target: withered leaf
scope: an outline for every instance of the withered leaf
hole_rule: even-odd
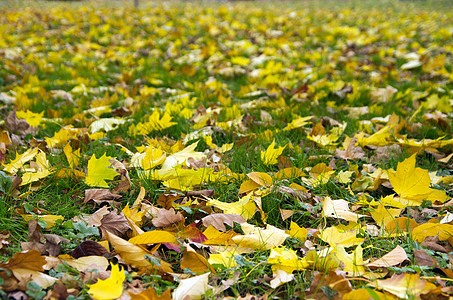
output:
[[[88,240],[81,243],[72,251],[71,256],[75,258],[78,258],[86,256],[102,256],[106,257],[110,255],[110,252],[105,248],[101,245],[94,241]]]
[[[436,266],[434,262],[432,257],[423,249],[417,250],[419,249],[413,249],[414,253],[415,259],[418,265],[423,266],[431,267],[435,267]]]
[[[352,138],[346,150],[342,150],[336,149],[336,156],[345,160],[364,159],[366,159],[366,154],[364,150],[360,147],[356,147],[355,145],[357,141],[357,138]]]
[[[115,200],[121,198],[122,196],[111,192],[109,189],[89,189],[85,190],[85,196],[84,203],[85,203],[91,200],[95,201],[98,200],[106,200],[107,202],[111,200]]]
[[[20,120],[16,117],[16,113],[14,109],[13,111],[11,111],[7,118],[5,120],[5,124],[11,133],[15,133],[16,132],[20,134],[25,134],[29,131],[30,127],[30,126],[26,120]]]
[[[228,226],[233,227],[235,222],[239,224],[244,223],[245,219],[241,216],[236,214],[225,214],[219,213],[217,214],[212,214],[202,218],[203,225],[207,228],[210,224],[211,225],[215,228],[220,231],[225,232],[226,230],[225,224],[230,225]]]
[[[342,299],[342,295],[343,295],[353,290],[349,281],[345,280],[345,276],[341,274],[337,271],[331,271],[327,274],[316,272],[313,279],[309,291],[306,293],[309,298],[326,300],[331,299]]]
[[[161,194],[157,200],[157,204],[165,209],[169,209],[173,208],[173,202],[178,199],[182,197],[181,196],[175,193],[171,193],[173,194]]]
[[[176,211],[172,208],[168,210],[164,209],[159,209],[157,212],[157,218],[152,219],[152,224],[156,227],[164,227],[179,223],[184,220],[184,219],[183,215],[179,212],[174,212]]]
[[[101,220],[101,224],[99,227],[100,231],[101,230],[103,238],[105,235],[105,231],[109,231],[117,236],[121,236],[127,231],[131,228],[128,223],[123,213],[121,211],[118,215],[116,209],[111,212],[103,217]]]

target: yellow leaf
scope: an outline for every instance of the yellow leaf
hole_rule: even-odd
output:
[[[286,232],[290,235],[290,237],[299,239],[300,241],[305,242],[307,238],[308,233],[307,229],[298,226],[295,222],[291,221],[290,226],[290,230]]]
[[[414,274],[402,273],[404,274],[394,275],[391,278],[383,280],[377,280],[369,285],[379,289],[383,290],[403,299],[419,299],[421,294],[426,294],[437,287],[433,284],[420,278],[419,274]]]
[[[442,241],[448,240],[449,238],[453,236],[453,225],[449,224],[426,223],[425,223],[418,226],[412,230],[412,236],[415,241],[419,242],[423,242],[427,236],[435,236],[439,235],[439,240]]]
[[[22,181],[20,185],[25,185],[39,180],[46,177],[52,173],[48,170],[50,169],[49,163],[46,157],[46,155],[43,151],[39,149],[38,153],[36,156],[36,162],[34,170],[25,172],[22,176]]]
[[[191,157],[195,160],[198,161],[206,157],[205,153],[193,151],[198,146],[198,141],[197,141],[178,152],[174,153],[166,158],[161,168],[163,170],[168,170],[173,168],[180,164],[185,163],[189,157]]]
[[[64,219],[64,217],[57,215],[33,215],[25,214],[27,215],[22,215],[22,216],[27,222],[35,218],[37,218],[46,222],[46,224],[47,224],[45,228],[48,229],[52,228],[55,224],[57,220],[59,220],[63,221]]]
[[[123,283],[126,276],[124,271],[122,268],[120,269],[118,264],[115,265],[111,264],[111,273],[110,277],[104,280],[99,279],[96,283],[92,285],[88,285],[89,287],[88,293],[95,299],[102,300],[118,299],[122,295],[123,291]]]
[[[120,175],[112,169],[107,167],[111,166],[111,164],[108,160],[114,157],[105,156],[107,155],[103,154],[98,160],[93,153],[93,155],[88,162],[87,175],[85,179],[85,183],[90,186],[94,186],[108,188],[109,186],[105,180],[112,180],[115,176]]]
[[[406,206],[417,206],[421,204],[423,200],[436,201],[445,202],[449,198],[445,191],[430,188],[431,179],[427,170],[415,167],[416,157],[416,153],[402,162],[398,163],[396,172],[389,171],[389,179],[395,191],[400,197],[402,202],[406,204]]]
[[[212,199],[208,202],[208,205],[213,205],[220,209],[225,213],[230,214],[237,214],[242,216],[246,221],[254,215],[256,210],[256,206],[254,198],[251,194],[247,194],[246,196],[242,197],[239,201],[230,203],[224,202],[218,200]]]
[[[141,164],[144,170],[148,170],[164,163],[166,156],[164,152],[163,152],[161,148],[155,148],[151,146],[146,149],[144,158],[141,162]]]
[[[336,255],[340,261],[344,264],[344,269],[342,270],[352,273],[353,276],[359,276],[365,273],[363,258],[363,249],[360,245],[355,249],[353,253],[349,254],[345,251],[344,247],[340,245],[335,246]]]
[[[160,118],[160,114],[159,110],[155,110],[149,117],[147,122],[141,122],[136,125],[132,125],[129,129],[129,134],[134,135],[147,135],[153,131],[162,130],[170,127],[178,123],[172,122],[172,118],[166,111]]]
[[[261,186],[268,186],[273,184],[273,180],[272,180],[271,176],[266,173],[260,172],[250,172],[252,173],[248,173],[247,176],[256,183]]]
[[[154,230],[152,231],[148,231],[141,234],[130,239],[129,242],[136,245],[145,244],[167,243],[176,243],[177,241],[176,237],[172,233],[165,231],[158,230]]]
[[[261,185],[250,179],[243,182],[242,183],[239,189],[238,194],[241,194],[250,192],[256,190],[261,187]]]
[[[364,288],[360,288],[362,289],[357,289],[347,293],[343,295],[343,300],[355,300],[359,299],[364,300],[372,300],[374,299],[368,290]],[[377,291],[373,291],[373,294],[377,295],[377,299],[381,299],[394,300],[397,298],[395,298],[390,295],[386,295],[382,293]]]
[[[272,269],[275,273],[275,270],[282,270],[288,273],[291,273],[296,270],[301,270],[305,269],[309,267],[309,263],[298,256],[294,250],[283,247],[278,247],[272,249],[267,262],[272,265]]]
[[[74,168],[78,166],[79,164],[80,159],[81,155],[80,152],[80,148],[74,151],[73,152],[72,148],[68,142],[63,149],[69,164],[71,168]]]
[[[5,171],[11,174],[15,174],[17,173],[19,169],[23,167],[25,163],[33,159],[38,153],[38,148],[34,148],[36,149],[30,149],[26,150],[23,154],[19,155],[17,152],[14,160],[7,164],[3,164],[4,168]]]
[[[245,234],[236,236],[232,238],[233,242],[240,247],[249,248],[259,250],[267,249],[271,249],[282,245],[285,240],[289,235],[285,233],[285,231],[277,228],[267,224],[266,230],[247,223],[242,223],[241,226],[242,229]]]
[[[275,148],[275,140],[273,140],[273,141],[266,150],[267,151],[261,151],[261,159],[264,164],[269,165],[273,165],[277,163],[277,158],[281,155],[283,151],[286,146]]]
[[[330,227],[325,229],[320,232],[320,238],[325,242],[334,247],[337,245],[340,245],[344,247],[350,247],[362,244],[365,239],[356,237],[358,232],[357,230],[352,230],[341,232],[335,227]]]
[[[286,124],[288,125],[282,130],[286,131],[294,129],[299,128],[307,124],[310,124],[313,117],[314,116],[309,116],[305,117],[302,117],[292,120],[291,123]]]
[[[157,258],[155,259],[159,262],[158,265],[151,264],[150,262],[146,260],[145,255],[152,256],[150,252],[119,237],[107,231],[107,238],[110,243],[115,250],[127,264],[137,268],[156,269],[160,270],[164,272],[173,272],[169,264]]]
[[[232,230],[226,232],[222,232],[218,230],[211,225],[209,225],[209,226],[203,233],[206,237],[208,239],[204,241],[203,244],[210,245],[229,245],[231,242],[231,238],[240,234],[236,233]]]
[[[290,168],[285,168],[275,173],[273,176],[274,179],[277,180],[289,179],[298,177],[305,176],[305,173],[301,170],[299,168],[293,167],[288,167]]]
[[[197,273],[202,273],[211,272],[216,273],[214,269],[211,265],[206,258],[199,254],[189,247],[184,252],[180,264],[181,269],[189,269],[194,272]]]
[[[220,252],[216,254],[211,254],[208,261],[211,265],[216,265],[214,264],[222,265],[226,268],[228,269],[237,266],[236,260],[234,259],[235,255],[239,255],[239,253],[237,253],[227,250]]]
[[[139,211],[139,207],[137,206],[131,209],[129,208],[129,204],[127,204],[122,211],[124,215],[128,218],[135,224],[139,226],[141,226],[143,217],[144,216],[146,212],[144,211]]]
[[[16,111],[16,115],[18,119],[25,119],[30,126],[35,127],[40,125],[44,114],[44,112],[38,113],[33,113],[32,111],[26,110],[28,111]]]
[[[384,228],[389,222],[393,220],[400,215],[402,209],[393,209],[385,208],[383,204],[379,202],[377,208],[371,211],[370,213],[372,218],[375,220],[376,224],[382,228]]]
[[[348,205],[349,203],[345,200],[341,199],[337,200],[332,200],[330,197],[326,197],[323,202],[322,210],[321,215],[323,217],[329,217],[334,218],[343,219],[348,221],[357,222],[358,218],[362,216],[357,214],[350,211]]]

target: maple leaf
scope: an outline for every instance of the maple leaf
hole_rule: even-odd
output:
[[[109,167],[112,164],[108,161],[114,157],[107,157],[105,153],[98,160],[93,154],[88,163],[87,174],[85,179],[85,183],[90,186],[93,186],[107,188],[109,187],[105,180],[111,180],[119,174]]]
[[[89,285],[88,284],[89,288],[88,292],[94,299],[103,300],[117,299],[122,295],[123,291],[123,283],[126,276],[124,270],[120,268],[118,264],[115,265],[111,264],[111,275],[108,279],[102,280],[98,280],[95,284]]]
[[[261,159],[264,164],[269,165],[273,165],[278,163],[277,159],[282,153],[286,146],[275,148],[275,140],[273,140],[273,141],[265,151],[261,151]]]
[[[444,202],[449,198],[445,191],[430,188],[431,180],[428,171],[417,167],[415,167],[416,159],[416,153],[402,162],[398,163],[396,172],[389,171],[388,173],[389,179],[395,191],[400,197],[400,202],[408,206],[419,206],[424,200]]]

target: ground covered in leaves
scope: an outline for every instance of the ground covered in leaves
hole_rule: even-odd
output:
[[[219,298],[266,299],[270,298],[343,299],[447,299],[453,292],[452,116],[453,108],[453,15],[444,2],[359,4],[341,1],[323,4],[301,3],[168,4],[147,3],[139,10],[125,7],[129,2],[106,7],[102,3],[25,8],[1,8],[0,13],[0,164],[0,296],[42,299],[176,299]]]

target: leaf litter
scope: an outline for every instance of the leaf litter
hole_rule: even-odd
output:
[[[2,121],[0,125],[0,192],[5,206],[0,211],[0,282],[2,296],[56,299],[164,299],[297,297],[310,299],[447,298],[453,296],[451,264],[453,255],[452,172],[452,31],[451,15],[433,7],[429,14],[418,14],[423,4],[408,11],[401,2],[393,12],[373,8],[325,7],[249,6],[233,3],[209,8],[180,3],[134,11],[124,7],[91,9],[81,7],[20,10],[2,7],[0,20],[9,43],[0,44],[0,96]],[[36,34],[44,28],[45,39]]]

